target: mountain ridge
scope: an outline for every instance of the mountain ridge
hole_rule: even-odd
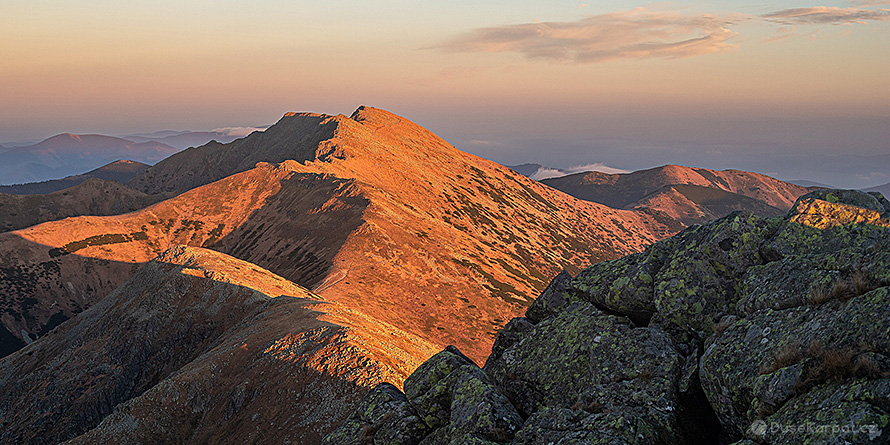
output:
[[[22,195],[0,193],[0,205],[7,214],[0,221],[0,232],[22,229],[42,223],[71,217],[93,215],[98,216],[123,214],[144,208],[163,199],[163,195],[148,195],[129,188],[116,181],[105,180],[97,177],[90,177],[71,187],[47,194],[26,194]]]
[[[1,443],[43,443],[49,436],[58,440],[74,439],[74,443],[218,441],[256,441],[290,439],[304,443],[318,442],[361,393],[383,381],[401,382],[419,362],[415,357],[432,354],[433,346],[359,312],[322,300],[305,289],[252,264],[212,250],[176,245],[156,257],[103,300],[31,344],[28,348],[0,360]],[[340,403],[321,403],[336,393]],[[271,415],[285,405],[289,415]]]
[[[651,213],[616,209],[577,200],[494,163],[460,151],[418,125],[386,111],[361,106],[351,117],[291,112],[270,128],[225,145],[213,143],[183,151],[146,170],[127,184],[145,192],[183,193],[176,197],[130,215],[48,223],[6,235],[3,244],[13,251],[0,260],[0,270],[7,270],[7,286],[13,286],[22,269],[48,268],[47,290],[33,289],[41,297],[39,318],[28,322],[18,302],[11,302],[4,323],[12,334],[35,331],[53,315],[48,308],[55,301],[68,317],[100,298],[140,265],[173,243],[210,247],[254,263],[295,282],[315,288],[325,299],[354,307],[440,345],[451,343],[463,346],[471,357],[483,357],[498,328],[529,304],[529,299],[563,268],[577,271],[587,264],[633,252],[679,229]],[[73,284],[78,303],[70,303],[62,271],[86,267],[81,262],[104,270]],[[76,254],[52,258],[48,252],[77,247]],[[254,196],[237,204],[222,201],[230,194]],[[92,245],[115,235],[125,243]]]
[[[720,171],[674,165],[667,165],[628,173],[611,174],[594,171],[541,180],[541,182],[570,194],[580,199],[597,202],[616,208],[636,209],[649,208],[662,212],[688,225],[700,223],[723,216],[735,210],[751,210],[763,216],[777,216],[788,210],[798,197],[808,192],[807,188],[756,173],[729,169]]]

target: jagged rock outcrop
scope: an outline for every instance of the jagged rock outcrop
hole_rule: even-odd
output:
[[[422,381],[438,397],[430,398],[407,397],[412,418],[420,418],[432,431],[418,443],[771,443],[886,443],[890,438],[890,218],[890,207],[881,195],[833,190],[804,194],[785,217],[765,219],[749,213],[736,213],[705,225],[692,227],[631,256],[595,264],[573,278],[565,272],[557,276],[522,317],[513,319],[499,335],[481,373],[503,398],[491,397],[500,412],[517,412],[522,425],[503,429],[504,436],[465,435],[465,417],[457,407],[456,375],[479,373],[452,348],[442,352],[413,372],[406,382]],[[359,437],[355,424],[345,424],[336,430],[336,437]]]
[[[311,292],[252,264],[209,250],[177,245],[156,258],[106,298],[23,349],[0,360],[0,444],[52,444],[71,439],[73,443],[265,443],[274,442],[315,443],[343,419],[365,391],[384,381],[399,383],[420,363],[415,357],[433,354],[433,345],[354,310],[323,301]]]

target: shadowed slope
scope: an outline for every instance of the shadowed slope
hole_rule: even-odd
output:
[[[28,194],[24,195],[0,193],[0,208],[2,212],[0,219],[0,232],[22,229],[47,221],[52,221],[74,216],[93,215],[99,216],[121,214],[144,208],[162,199],[161,195],[148,195],[129,188],[117,182],[93,178],[89,178],[75,186],[48,194]]]
[[[750,211],[762,217],[782,216],[785,212],[762,201],[739,194],[730,192],[717,188],[694,185],[684,184],[666,186],[656,192],[652,193],[632,204],[631,208],[638,209],[650,208],[661,211],[686,225],[698,224],[724,216],[736,211]]]
[[[264,132],[255,132],[246,137],[224,145],[214,141],[200,147],[190,148],[171,156],[139,174],[127,184],[131,187],[149,194],[170,192],[181,193],[196,187],[216,181],[230,175],[251,169],[259,162],[279,163],[287,159],[301,161],[315,158],[317,149],[320,142],[331,137],[337,125],[335,117],[320,114],[306,113],[289,113]]]
[[[0,443],[54,443],[89,431],[115,409],[115,413],[76,443],[186,442],[243,443],[290,440],[300,443],[317,442],[368,387],[384,381],[401,382],[419,362],[414,357],[431,355],[432,346],[357,312],[321,301],[304,289],[254,265],[213,251],[179,246],[160,255],[102,301],[24,349],[0,361]]]

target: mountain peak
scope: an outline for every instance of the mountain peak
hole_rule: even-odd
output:
[[[402,122],[404,119],[397,115],[382,109],[360,105],[349,117],[359,123],[379,121],[384,122]]]
[[[285,118],[302,117],[325,118],[330,117],[329,115],[321,113],[303,112],[288,112],[282,117]]]

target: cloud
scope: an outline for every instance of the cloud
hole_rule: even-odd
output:
[[[466,143],[469,145],[480,146],[501,146],[505,145],[502,142],[486,140],[472,139],[474,140],[470,140]]]
[[[885,21],[890,20],[890,10],[883,9],[879,10],[817,6],[818,7],[798,8],[788,9],[766,14],[762,16],[766,20],[788,25],[799,24],[830,24],[834,25],[847,24],[864,24],[869,20]]]
[[[456,52],[516,52],[533,59],[562,60],[580,63],[593,63],[617,59],[666,58],[682,58],[727,51],[738,46],[727,41],[737,35],[727,26],[749,17],[739,14],[730,14],[722,16],[707,14],[687,14],[651,11],[645,8],[637,8],[633,10],[590,16],[577,21],[528,23],[478,29],[434,47],[440,49]]]
[[[611,174],[628,173],[631,171],[610,167],[602,163],[592,163],[590,164],[573,166],[566,169],[560,169],[542,166],[534,173],[529,178],[536,180],[541,180],[565,176],[578,173],[596,171]]]
[[[212,132],[221,133],[227,136],[240,137],[246,136],[255,131],[263,131],[267,128],[263,127],[225,127],[212,130]]]
[[[849,3],[854,5],[867,7],[871,6],[890,5],[890,0],[854,0]]]

